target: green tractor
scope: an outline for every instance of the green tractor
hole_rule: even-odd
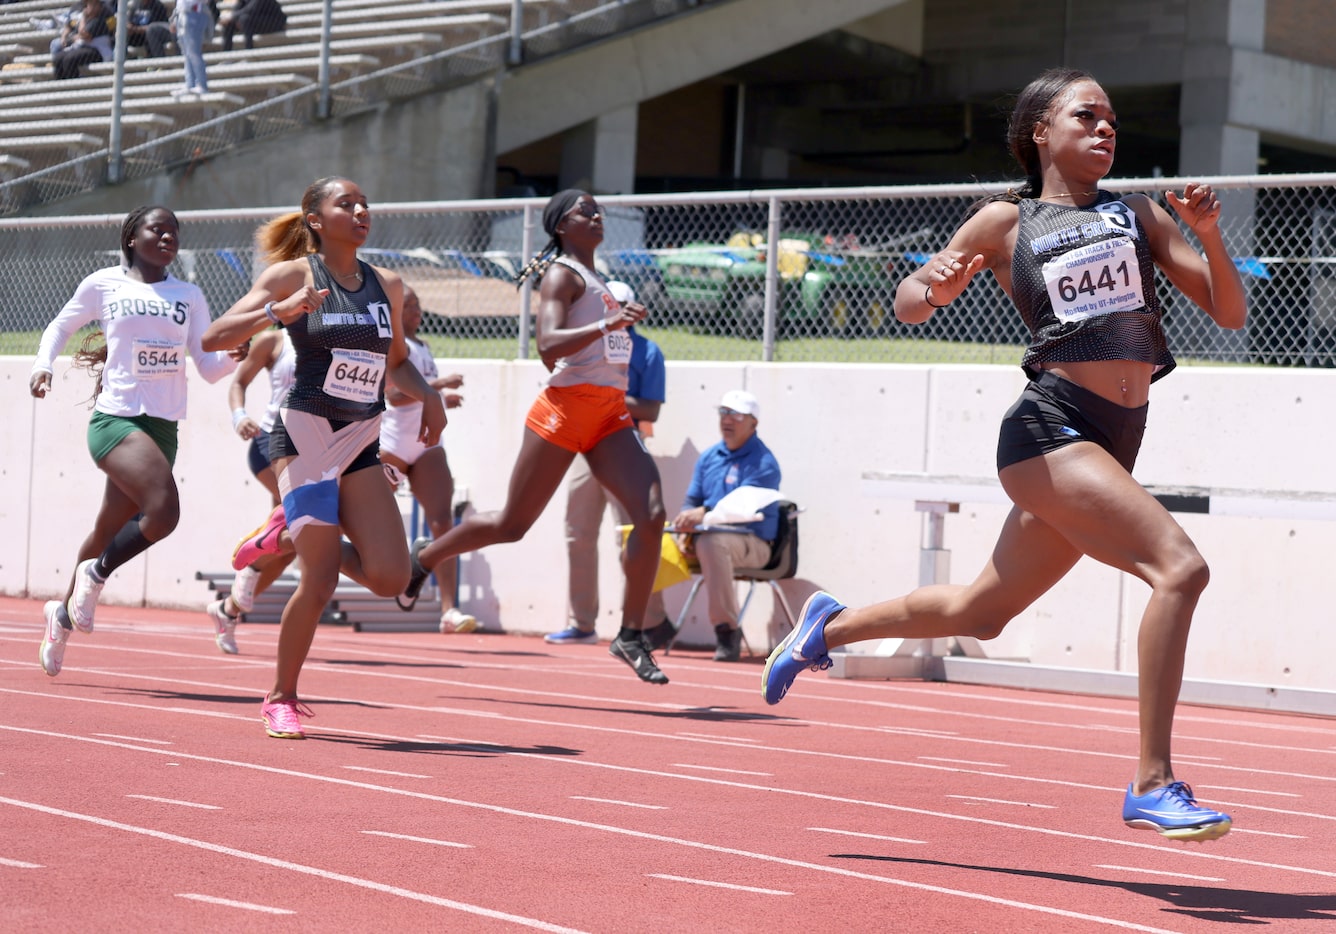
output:
[[[922,230],[875,249],[861,248],[852,235],[838,237],[804,233],[788,234],[779,240],[778,268],[780,291],[776,334],[782,337],[829,335],[847,337],[884,334],[893,321],[893,291],[899,279],[914,267],[900,249],[906,241],[932,234]],[[655,252],[663,291],[652,296],[666,312],[670,322],[707,332],[736,334],[753,339],[762,336],[768,244],[762,234],[743,230],[733,235],[725,244],[695,243]]]

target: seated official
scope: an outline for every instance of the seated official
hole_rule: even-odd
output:
[[[705,516],[725,496],[743,485],[777,490],[782,476],[776,458],[756,434],[761,406],[755,396],[741,389],[725,392],[718,409],[722,441],[700,454],[682,509],[672,522],[676,530],[689,533],[702,524]],[[708,597],[708,612],[719,642],[713,659],[717,661],[736,661],[740,658],[741,634],[737,624],[739,611],[734,580],[734,568],[759,568],[768,564],[779,527],[779,504],[773,504],[762,510],[763,520],[733,527],[740,531],[704,531],[690,536],[689,551],[693,548]]]

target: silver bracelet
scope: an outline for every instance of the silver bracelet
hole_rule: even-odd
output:
[[[266,303],[263,310],[270,321],[276,324],[282,324],[281,320],[275,313],[273,309],[275,302],[271,301]]]

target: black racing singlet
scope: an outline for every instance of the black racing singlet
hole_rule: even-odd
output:
[[[1021,364],[1033,377],[1038,363],[1128,360],[1155,364],[1152,381],[1165,375],[1176,366],[1163,331],[1150,246],[1133,210],[1109,192],[1102,192],[1093,206],[1079,208],[1031,200],[1019,201],[1019,226],[1012,262],[1012,297],[1033,337]]]
[[[386,358],[392,339],[391,306],[372,267],[358,260],[364,283],[355,293],[342,288],[316,254],[309,257],[315,289],[330,289],[320,308],[287,326],[296,354],[295,381],[283,405],[288,408],[339,421],[361,421],[377,416],[384,408],[384,386]]]

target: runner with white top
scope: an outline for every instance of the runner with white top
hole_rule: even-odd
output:
[[[295,379],[295,350],[286,329],[274,328],[262,332],[253,340],[249,356],[239,365],[229,388],[228,398],[234,430],[244,440],[248,440],[248,465],[252,473],[271,495],[271,508],[280,506],[278,486],[269,455],[269,440],[279,409]],[[226,654],[238,654],[235,631],[240,613],[252,611],[256,596],[264,592],[295,559],[295,550],[280,554],[265,555],[237,569],[229,595],[206,605],[206,612],[213,623],[217,646]],[[250,417],[245,407],[245,395],[248,387],[262,369],[269,370],[270,395],[264,412],[258,422]]]
[[[31,395],[43,399],[52,388],[53,363],[73,335],[87,324],[98,323],[106,345],[94,348],[88,339],[75,355],[75,362],[97,372],[96,402],[87,438],[94,462],[108,477],[95,526],[78,551],[78,564],[63,599],[47,601],[40,661],[49,677],[60,673],[70,628],[93,632],[95,608],[106,580],[113,571],[171,533],[179,521],[179,496],[172,470],[177,450],[177,423],[186,416],[186,357],[190,357],[205,380],[215,382],[232,372],[249,348],[245,337],[227,344],[232,348],[206,354],[200,344],[211,317],[200,287],[176,278],[166,271],[179,250],[179,223],[165,206],[144,206],[129,213],[123,222],[120,240],[124,263],[88,275],[43,334],[30,379]]]
[[[453,526],[454,482],[444,447],[439,443],[427,446],[416,437],[423,404],[390,386],[386,393],[387,408],[381,419],[380,459],[391,488],[396,489],[406,480],[422,511],[427,528],[432,536],[439,537]],[[404,285],[404,332],[410,360],[428,382],[431,388],[441,393],[447,409],[458,408],[464,397],[452,391],[462,387],[463,377],[458,374],[440,376],[430,347],[416,337],[423,315],[418,297],[412,288]],[[435,574],[441,597],[441,614],[439,628],[442,633],[470,633],[478,628],[477,618],[456,607],[457,561],[453,558],[442,561],[429,570]],[[399,607],[407,612],[413,608],[417,598],[406,599],[400,594]]]

